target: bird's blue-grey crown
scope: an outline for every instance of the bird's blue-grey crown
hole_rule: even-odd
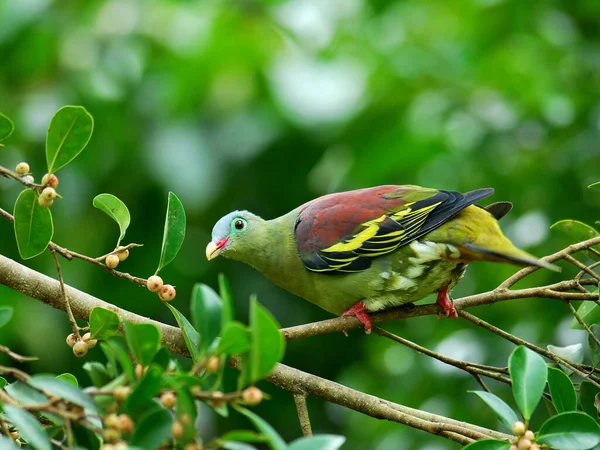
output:
[[[231,223],[234,218],[242,218],[246,220],[253,216],[249,211],[243,210],[236,210],[220,218],[213,228],[212,233],[212,239],[215,243],[218,240],[228,236],[231,232]]]

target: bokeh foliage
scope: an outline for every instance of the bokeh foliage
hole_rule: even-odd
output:
[[[0,150],[6,167],[27,159],[37,177],[45,173],[44,138],[51,115],[63,104],[84,105],[95,117],[95,133],[85,152],[61,173],[61,191],[68,200],[53,205],[56,242],[94,257],[112,250],[116,237],[115,226],[91,205],[93,197],[102,192],[112,193],[129,205],[132,220],[126,238],[146,245],[132,252],[128,262],[146,277],[153,273],[159,256],[167,191],[177,192],[187,211],[188,232],[179,257],[160,274],[179,289],[174,305],[183,310],[195,281],[217,286],[218,271],[230,278],[240,319],[248,309],[248,296],[254,292],[284,326],[327,318],[329,314],[276,288],[248,267],[226,260],[207,263],[203,253],[215,220],[233,209],[246,208],[265,217],[275,217],[310,199],[330,191],[390,183],[416,184],[463,191],[488,186],[496,188],[495,200],[510,200],[516,205],[502,226],[516,243],[538,255],[560,249],[569,241],[548,225],[568,217],[592,224],[599,217],[600,197],[584,187],[598,179],[600,156],[600,4],[596,1],[521,2],[516,0],[402,1],[337,0],[239,1],[96,0],[77,2],[0,0],[0,109],[15,121],[16,131]],[[289,343],[284,362],[400,403],[495,428],[498,420],[465,391],[476,387],[472,378],[384,340],[356,332]],[[64,342],[69,327],[64,315],[0,287],[0,303],[17,306],[12,322],[0,331],[0,340],[19,352],[45,356],[28,370],[84,373]],[[309,400],[314,431],[346,434],[349,448],[456,448],[444,440]],[[502,364],[512,349],[509,345],[460,321],[439,322],[426,317],[387,325],[390,330],[443,353],[479,362]],[[524,338],[544,344],[566,345],[585,340],[585,334],[569,330],[569,311],[559,301],[527,300],[489,306],[474,312]],[[128,309],[172,324],[174,320],[155,297],[86,264],[72,261],[64,267],[66,282]],[[274,399],[256,408],[288,441],[300,434],[291,397],[263,382]],[[473,266],[454,293],[457,297],[492,288],[516,269],[483,263]],[[10,222],[0,222],[0,253],[18,258]],[[4,181],[0,185],[0,207],[12,205],[21,187]],[[206,434],[217,433],[234,426],[206,413]],[[52,274],[52,258],[47,253],[30,261],[32,267]],[[561,275],[540,272],[527,283],[558,279]]]

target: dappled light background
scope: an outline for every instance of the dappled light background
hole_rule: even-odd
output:
[[[203,253],[215,221],[233,209],[248,209],[266,218],[276,217],[317,196],[335,191],[385,184],[413,184],[464,191],[493,186],[497,194],[488,201],[511,200],[515,209],[501,223],[516,244],[539,256],[561,249],[570,241],[548,227],[557,220],[571,218],[592,223],[600,217],[600,194],[585,188],[600,177],[600,3],[595,0],[540,2],[510,0],[410,1],[362,0],[221,1],[113,0],[104,1],[0,0],[0,111],[13,118],[17,131],[0,150],[0,164],[9,167],[28,160],[38,181],[45,172],[44,142],[47,125],[54,111],[64,104],[84,105],[95,117],[95,132],[88,147],[77,160],[59,173],[63,198],[53,206],[57,244],[94,256],[113,250],[119,228],[91,204],[95,194],[109,191],[128,204],[133,219],[125,241],[143,243],[119,269],[146,277],[154,272],[159,256],[168,190],[180,196],[188,215],[187,237],[178,259],[164,270],[163,277],[179,289],[174,305],[186,313],[192,284],[202,281],[216,288],[218,272],[225,272],[234,287],[238,319],[246,321],[249,294],[256,293],[284,327],[329,318],[330,314],[277,288],[247,266],[220,258],[208,264]],[[498,421],[468,390],[479,388],[473,377],[378,337],[354,329],[346,339],[341,333],[289,343],[284,363],[393,401],[497,429]],[[0,286],[0,304],[16,305],[16,318],[0,332],[0,341],[21,353],[41,356],[29,370],[58,373],[71,372],[88,382],[80,363],[63,341],[69,331],[66,315]],[[310,399],[309,405],[314,431],[347,435],[346,449],[456,449],[458,444]],[[463,321],[426,317],[386,324],[387,329],[444,354],[476,362],[504,365],[512,346]],[[482,307],[472,312],[519,336],[543,345],[566,345],[584,341],[584,334],[570,330],[568,308],[558,301],[529,299]],[[168,323],[175,322],[156,296],[78,261],[63,264],[67,283],[117,305]],[[288,441],[301,435],[291,395],[264,382],[258,385],[273,397],[256,408]],[[518,269],[511,266],[475,263],[454,293],[456,297],[489,290]],[[207,409],[201,416],[204,438],[249,424],[235,414],[226,421]],[[0,253],[19,259],[10,222],[0,222]],[[21,186],[0,179],[0,207],[11,210]],[[52,258],[46,253],[26,264],[53,276]],[[560,279],[571,274],[568,267],[563,275],[540,271],[523,285]],[[508,402],[507,387],[489,383]],[[100,349],[95,349],[88,358],[102,358]]]

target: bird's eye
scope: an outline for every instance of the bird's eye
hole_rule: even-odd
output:
[[[231,227],[233,232],[239,232],[244,231],[247,227],[247,221],[241,218],[235,218],[231,223]]]

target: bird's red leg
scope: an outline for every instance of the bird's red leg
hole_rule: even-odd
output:
[[[437,298],[437,302],[442,308],[446,317],[458,318],[458,315],[453,305],[453,301],[449,296],[449,284],[445,284],[447,285],[442,286],[438,292]],[[439,319],[439,313],[438,316]]]
[[[343,313],[342,316],[355,316],[364,326],[366,333],[370,334],[372,326],[368,313],[363,301],[359,301],[354,305]]]

